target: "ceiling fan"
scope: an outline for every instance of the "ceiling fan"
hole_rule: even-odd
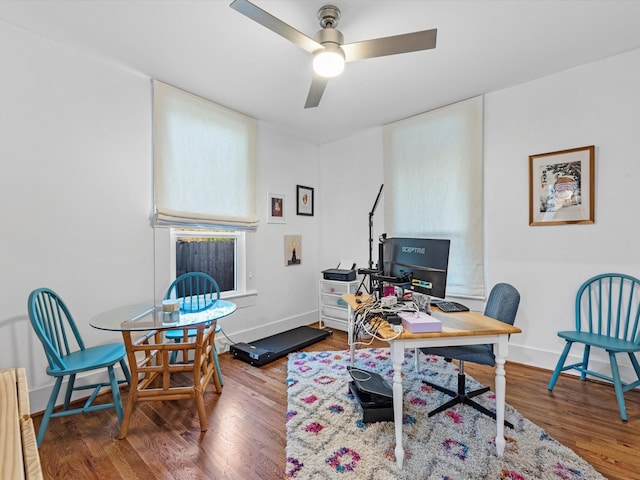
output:
[[[229,5],[235,10],[285,38],[314,55],[314,75],[304,108],[312,108],[318,106],[329,79],[342,73],[345,63],[364,59],[431,49],[436,47],[437,29],[433,29],[345,44],[342,33],[337,29],[341,11],[334,5],[326,5],[319,9],[318,14],[321,30],[317,32],[313,39],[304,34],[247,0],[235,0]]]

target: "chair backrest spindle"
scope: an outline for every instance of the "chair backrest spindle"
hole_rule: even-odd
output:
[[[71,354],[76,345],[79,350],[85,350],[85,346],[73,319],[67,307],[60,297],[53,291],[47,288],[38,288],[31,293],[28,300],[29,315],[33,328],[44,347],[45,353],[51,369],[65,369],[64,357]]]
[[[582,331],[636,343],[640,342],[640,281],[628,275],[607,273],[595,276],[583,283],[576,296],[576,331]]]
[[[216,281],[210,276],[201,272],[190,272],[180,276],[173,281],[166,293],[165,299],[178,298],[183,299],[179,308],[183,311],[201,311],[209,308],[211,304],[220,298],[220,291]]]

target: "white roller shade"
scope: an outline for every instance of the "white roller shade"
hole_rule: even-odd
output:
[[[255,194],[257,128],[255,119],[233,111],[197,96],[155,80],[153,84],[154,197],[153,225],[200,226],[211,226],[235,229],[255,229],[257,221]]]
[[[483,97],[477,97],[384,126],[385,229],[388,237],[446,238],[451,240],[447,289],[447,295],[483,298],[484,294],[483,201]]]

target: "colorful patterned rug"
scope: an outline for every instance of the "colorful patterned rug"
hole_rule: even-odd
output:
[[[397,468],[394,455],[395,437],[393,422],[363,423],[361,410],[347,387],[351,378],[346,369],[349,362],[349,351],[301,352],[290,354],[288,361],[287,463],[285,478],[311,480],[331,479],[386,480],[392,479],[471,480],[487,479],[498,480],[587,480],[604,478],[574,452],[556,441],[510,406],[505,406],[505,418],[514,425],[514,429],[505,428],[506,446],[503,457],[497,457],[495,447],[495,421],[467,406],[459,406],[429,418],[426,413],[451,397],[421,383],[423,379],[457,390],[457,366],[438,357],[421,355],[421,372],[415,373],[412,351],[406,350],[403,371],[404,405],[403,431],[405,458],[402,471]],[[380,374],[391,383],[393,372],[389,349],[361,349],[356,352],[356,367]],[[491,410],[496,406],[492,391],[474,398]],[[474,389],[481,385],[467,375],[467,385]]]

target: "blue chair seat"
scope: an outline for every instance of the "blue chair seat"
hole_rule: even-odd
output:
[[[182,340],[183,336],[183,330],[170,330],[165,333],[165,337],[170,340],[177,341]],[[190,337],[195,337],[198,331],[194,329],[189,329],[187,336]],[[221,329],[220,325],[216,324],[215,333],[219,333]]]
[[[51,367],[46,368],[47,374],[54,376],[61,376],[74,374],[98,368],[105,368],[118,362],[123,358],[126,352],[123,344],[117,344],[115,343],[96,346],[73,352],[67,355],[59,357],[65,368]]]
[[[609,351],[609,350],[619,352],[640,352],[640,344],[631,341],[594,333],[570,331],[561,331],[556,334],[566,340],[586,344]]]
[[[495,362],[492,345],[485,344],[481,345],[456,346],[448,347],[443,347],[421,348],[422,353],[441,356],[446,358],[450,358],[465,361],[469,361],[473,363],[494,366]]]

